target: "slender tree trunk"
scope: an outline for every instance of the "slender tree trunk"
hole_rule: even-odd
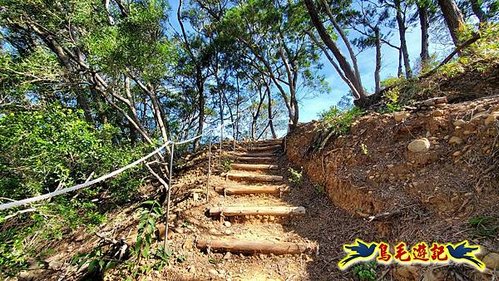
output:
[[[396,9],[396,19],[398,26],[399,36],[402,54],[405,70],[405,74],[406,78],[408,78],[412,77],[412,73],[407,46],[406,37],[406,29],[405,21],[404,17],[402,13],[401,2],[400,0],[395,0],[394,2]]]
[[[358,68],[358,65],[355,53],[350,43],[350,42],[343,29],[338,23],[335,18],[329,6],[325,0],[321,1],[326,10],[326,11],[330,18],[331,22],[337,31],[345,45],[347,49],[352,62],[353,68],[356,76],[360,84],[362,85],[360,72]]]
[[[447,26],[455,46],[457,47],[460,45],[459,32],[463,30],[464,24],[464,19],[462,13],[455,2],[452,0],[438,0],[438,3],[441,9]]]
[[[399,52],[398,63],[397,76],[398,78],[402,77],[403,73],[403,60],[402,51],[400,47]]]
[[[375,37],[376,57],[376,63],[374,75],[375,81],[375,92],[379,94],[380,88],[380,80],[381,60],[381,40],[380,31],[378,27],[374,27]]]
[[[427,66],[429,62],[430,57],[429,52],[429,31],[428,33],[429,25],[429,18],[428,11],[427,7],[424,6],[424,4],[418,4],[418,14],[420,23],[421,33],[421,54],[420,52],[421,68],[422,70],[426,69]]]
[[[201,135],[203,131],[204,124],[205,118],[205,105],[204,86],[204,82],[202,78],[200,76],[202,75],[199,69],[198,70],[197,86],[198,90],[198,104],[197,104],[199,112],[198,120],[198,124],[197,135]],[[199,145],[200,138],[199,138],[194,141],[193,146],[194,151],[198,151]]]
[[[352,86],[356,89],[351,92],[356,92],[360,95],[355,99],[363,99],[367,97],[361,83],[357,78],[351,66],[346,59],[336,44],[331,37],[320,19],[316,8],[312,0],[304,0],[310,17],[313,24],[317,30],[321,38],[325,44],[331,51],[338,62],[341,69],[346,77],[352,82]]]
[[[269,126],[272,134],[272,138],[276,139],[277,137],[274,126],[273,120],[272,105],[271,92],[268,83],[265,83],[266,87],[267,96],[268,102],[268,114]]]
[[[238,140],[239,140],[239,115],[240,101],[240,97],[239,80],[237,76],[236,75],[237,92],[236,109],[235,134],[235,139]]]
[[[481,1],[477,0],[470,0],[472,10],[475,15],[479,20],[480,23],[486,22],[487,21],[486,16],[481,6]]]
[[[94,125],[94,120],[88,101],[87,97],[86,97],[84,92],[83,89],[77,89],[82,92],[76,94],[77,102],[77,106],[81,109],[83,110],[85,119],[87,122],[88,123]]]

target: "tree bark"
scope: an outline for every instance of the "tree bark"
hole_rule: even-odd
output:
[[[379,93],[380,91],[380,81],[381,61],[381,41],[380,37],[381,37],[379,28],[375,26],[374,30],[375,34],[375,38],[376,58],[376,63],[374,75],[375,81],[375,93]]]
[[[438,3],[441,9],[447,26],[455,46],[458,47],[460,44],[459,31],[463,30],[464,24],[464,19],[462,13],[455,2],[452,0],[438,0]]]
[[[217,239],[215,240],[201,240],[197,241],[196,246],[200,249],[210,249],[219,252],[221,251],[226,252],[252,254],[273,254],[277,255],[292,254],[299,254],[304,253],[313,254],[317,252],[317,246],[313,244],[296,243],[273,241],[248,241],[233,239]]]
[[[317,10],[312,0],[304,0],[309,15],[312,23],[318,32],[322,40],[325,44],[331,51],[334,56],[338,62],[340,67],[344,74],[351,82],[353,87],[352,92],[360,94],[354,98],[358,99],[365,99],[367,96],[360,81],[357,78],[351,66],[348,62],[345,57],[341,52],[338,47],[329,34],[326,29],[319,17]]]
[[[360,84],[362,85],[360,72],[358,68],[358,65],[355,53],[350,43],[350,42],[343,29],[338,23],[333,15],[331,10],[326,1],[322,0],[321,2],[326,9],[326,11],[330,18],[332,24],[337,31],[345,45],[348,51],[350,57],[352,61],[353,68],[356,76]]]
[[[265,82],[266,89],[267,93],[268,103],[268,119],[270,130],[271,130],[272,138],[276,139],[277,137],[274,126],[273,119],[272,104],[271,93],[270,88],[267,82]]]
[[[407,47],[406,36],[406,32],[405,17],[402,12],[401,4],[401,0],[394,0],[394,2],[396,10],[396,19],[398,27],[400,43],[403,60],[405,69],[405,74],[406,78],[411,78],[412,76],[412,71],[411,69],[409,56]]]
[[[428,33],[429,25],[429,20],[428,9],[424,4],[418,3],[418,14],[420,23],[421,33],[421,54],[420,52],[421,68],[422,70],[426,68],[429,62],[430,57],[429,52],[429,31]]]
[[[268,207],[270,206],[258,206],[256,207],[214,207],[209,209],[208,213],[212,216],[221,216],[219,215],[228,216],[234,216],[257,215],[268,215],[277,216],[300,215],[305,215],[306,211],[304,207],[300,206],[296,207],[280,206]]]
[[[403,61],[402,50],[400,47],[399,51],[398,62],[397,77],[402,77],[403,73]]]
[[[486,16],[483,10],[482,11],[481,3],[478,1],[480,0],[470,0],[472,10],[475,15],[479,20],[480,23],[486,22],[487,21]]]

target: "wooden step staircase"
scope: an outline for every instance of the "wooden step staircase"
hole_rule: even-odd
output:
[[[231,171],[225,174],[226,185],[214,187],[217,192],[225,196],[246,195],[258,196],[263,194],[276,195],[280,196],[290,188],[283,176],[278,175],[280,168],[277,163],[282,152],[282,140],[259,142],[249,144],[240,151],[229,154],[235,161],[231,166]],[[212,239],[201,239],[195,244],[200,250],[249,254],[273,254],[277,255],[292,254],[312,254],[317,252],[318,246],[305,241],[291,242],[278,241],[280,237],[262,237],[257,240],[239,239],[235,238],[227,239],[221,239],[217,236]],[[250,201],[246,200],[245,204],[225,206],[214,206],[207,209],[207,215],[214,218],[218,218],[222,222],[233,217],[259,217],[263,216],[278,217],[294,217],[306,215],[306,209],[302,206],[290,206],[284,202],[270,205],[261,205],[261,200],[255,199],[255,205],[252,204],[252,199],[258,197],[251,197]]]

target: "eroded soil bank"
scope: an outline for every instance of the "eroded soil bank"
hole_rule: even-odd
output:
[[[323,148],[319,149],[324,138],[324,124],[317,122],[303,124],[287,137],[286,152],[288,158],[298,170],[302,167],[304,172],[318,188],[324,188],[332,203],[357,218],[360,225],[370,225],[374,230],[376,240],[393,242],[404,241],[411,245],[420,241],[433,242],[456,242],[467,239],[486,248],[483,254],[499,251],[499,241],[493,230],[497,228],[499,213],[499,100],[496,96],[455,104],[442,104],[401,112],[381,114],[370,113],[356,120],[352,126],[349,134],[331,138]],[[429,271],[422,268],[411,268],[406,277],[399,275],[399,280],[418,280],[424,276],[428,279],[430,274],[436,275],[435,270]],[[463,276],[479,280],[490,280],[492,275],[467,273]],[[493,222],[486,226],[476,226],[473,222],[484,218]],[[409,144],[414,141],[416,147],[409,148]],[[343,243],[352,243],[346,238]],[[489,267],[498,266],[489,262]]]

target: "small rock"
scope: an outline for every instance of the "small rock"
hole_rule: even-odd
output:
[[[212,229],[209,229],[208,233],[212,235],[217,235],[220,233],[214,228],[210,228]]]
[[[232,235],[233,233],[233,231],[229,229],[226,229],[224,232],[225,235]]]
[[[410,113],[406,111],[402,111],[398,112],[394,112],[393,115],[393,116],[396,122],[401,122],[408,118],[410,115]]]
[[[224,256],[223,258],[226,260],[229,260],[231,257],[231,253],[229,252],[227,252]]]
[[[491,269],[494,270],[499,269],[499,253],[496,253],[492,252],[488,254],[483,258],[483,262],[485,263],[486,267]]]
[[[228,221],[224,221],[224,226],[226,227],[230,227],[231,225],[232,224]]]
[[[467,130],[462,133],[467,136],[468,135],[472,134],[473,132]]]
[[[498,119],[499,119],[499,111],[495,111],[497,112],[493,112],[489,115],[487,117],[484,122],[486,126],[488,126],[492,124]]]
[[[457,151],[452,154],[454,155],[452,156],[457,157],[461,155],[461,152],[459,151]]]
[[[408,145],[408,149],[412,152],[419,153],[426,152],[428,151],[430,147],[430,143],[428,139],[426,138],[420,138],[422,139],[417,139],[413,141]]]
[[[461,119],[457,119],[459,120],[455,120],[453,123],[453,125],[457,127],[461,127],[466,124],[466,121],[465,121]]]
[[[463,143],[463,140],[460,138],[456,136],[452,136],[449,140],[448,143],[452,145],[456,144],[458,145]]]
[[[219,274],[217,270],[213,269],[209,269],[208,272],[211,276],[212,275],[218,276]]]

